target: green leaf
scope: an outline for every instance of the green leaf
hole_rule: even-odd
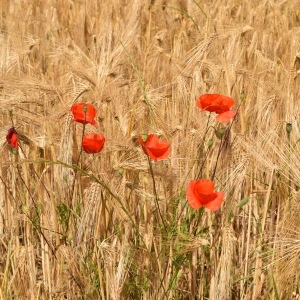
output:
[[[237,205],[237,207],[241,207],[247,204],[249,200],[249,198],[243,198]]]

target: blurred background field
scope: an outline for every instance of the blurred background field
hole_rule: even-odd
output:
[[[236,0],[144,0],[81,1],[77,0],[0,0],[0,122],[1,144],[0,179],[0,299],[270,299],[298,299],[300,292],[300,157],[299,153],[300,47],[300,2],[291,0],[240,1]],[[199,147],[207,125],[221,128],[215,119],[197,108],[194,101],[204,93],[217,93],[234,97],[238,113],[227,133],[225,147],[218,158],[219,141],[213,130],[209,131],[203,147]],[[94,155],[83,153],[77,166],[82,127],[73,121],[69,110],[74,102],[86,102],[96,106],[99,129],[87,124],[86,131],[105,134],[106,143],[101,153]],[[211,178],[218,159],[215,177],[216,189],[227,194],[219,211],[195,210],[186,204],[186,186],[200,172],[203,178]],[[137,141],[138,135],[156,133],[171,143],[171,158],[152,164],[159,206],[163,216],[163,223],[157,212],[152,178],[147,159]],[[9,110],[20,139],[19,155],[13,155],[6,142],[5,136],[12,123]],[[214,145],[209,150],[206,142],[211,139]]]

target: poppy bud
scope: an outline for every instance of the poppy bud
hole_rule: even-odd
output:
[[[234,213],[231,209],[230,212],[228,214],[228,221],[231,221],[232,220],[234,216]]]
[[[222,138],[225,133],[225,129],[223,128],[219,128],[221,129],[215,130],[215,134],[218,139],[222,139]]]
[[[24,205],[22,206],[23,212],[28,213],[30,210],[28,205]]]
[[[243,90],[240,94],[240,100],[243,101],[245,100],[245,96],[246,96]]]
[[[144,142],[147,140],[147,135],[146,134],[142,134],[141,137]]]
[[[211,139],[207,141],[207,144],[208,148],[212,147],[212,146],[214,142],[212,139]]]
[[[145,175],[142,179],[145,184],[146,184],[150,181],[149,180]]]
[[[124,171],[124,168],[118,168],[118,173],[121,175],[123,175]]]
[[[286,130],[289,136],[290,132],[291,134],[292,128],[292,124],[291,123],[287,123],[286,126]]]

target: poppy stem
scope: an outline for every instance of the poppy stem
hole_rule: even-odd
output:
[[[87,106],[83,107],[84,115],[84,120],[81,139],[80,151],[77,159],[76,166],[78,168],[79,168],[79,164],[81,156],[81,155],[83,151],[82,143],[85,131],[86,124],[86,118]],[[72,192],[72,196],[71,201],[69,208],[71,212],[73,209],[73,201],[75,194],[75,185],[77,177],[77,170],[75,167],[74,172],[74,177],[72,185],[70,196]],[[70,213],[67,221],[67,223],[66,221],[67,227],[65,232],[67,233],[69,228],[69,220],[71,215]]]
[[[194,229],[192,232],[195,237],[198,234],[200,221],[202,220],[204,212],[204,206],[203,206],[198,210],[197,219],[194,226],[193,225]]]
[[[14,125],[13,117],[13,113],[11,109],[9,109],[8,114],[9,112],[9,116],[11,120],[12,127],[16,127]]]
[[[153,169],[152,164],[151,158],[148,156],[147,155],[150,171],[151,175],[153,184],[153,190],[155,198],[155,204],[158,211],[164,227],[164,229],[166,229],[166,225],[163,218],[162,214],[159,207],[158,198],[157,190],[156,185]]]
[[[156,126],[155,115],[151,106],[148,95],[146,91],[145,83],[141,75],[141,73],[137,66],[136,65],[131,54],[129,52],[122,41],[119,37],[117,37],[121,45],[130,61],[131,65],[135,72],[135,74],[139,82],[140,88],[144,98],[144,100],[148,108],[151,123],[155,128]]]
[[[227,142],[228,139],[229,141],[230,136],[230,132],[233,125],[234,119],[229,126],[225,131],[224,135],[221,136],[220,146],[219,147],[217,156],[216,161],[216,163],[213,172],[211,180],[214,180],[215,175],[217,167],[219,160],[219,158],[223,148]]]
[[[214,179],[217,167],[220,155],[222,151],[223,145],[224,136],[222,136],[221,139],[220,144],[217,155],[216,161],[213,172],[211,179],[213,181]]]
[[[207,134],[209,130],[213,126],[209,126],[210,116],[211,118],[211,114],[210,112],[207,122],[205,132],[200,145],[198,146],[197,153],[197,161],[200,162],[201,157],[203,153],[205,140]],[[198,166],[198,170],[196,178],[198,179],[201,177],[202,171],[203,168],[208,156],[210,148],[209,148],[206,153],[204,158],[200,167]]]
[[[207,150],[205,154],[205,156],[203,160],[200,169],[199,167],[199,171],[196,177],[197,180],[201,178],[202,170],[209,154],[210,152],[210,148],[208,149]],[[199,156],[199,158],[198,161],[200,158]]]
[[[80,150],[77,161],[76,165],[78,166],[80,161],[80,160],[83,150],[82,144],[85,131],[85,128],[86,124],[83,124],[83,128],[82,132],[81,143]]]
[[[46,237],[42,229],[41,222],[41,216],[39,208],[34,196],[30,190],[29,187],[26,182],[22,175],[22,171],[20,169],[19,158],[17,155],[16,160],[17,164],[16,167],[17,173],[19,178],[26,190],[33,204],[35,211],[36,215],[36,219],[30,217],[23,208],[22,208],[22,212],[30,221],[34,229],[40,234],[42,238],[48,246],[54,257],[57,259],[56,255],[55,250],[52,245]],[[10,188],[8,190],[17,204],[17,200],[14,195],[10,192]],[[21,200],[21,203],[22,207],[25,205]],[[24,155],[26,154],[23,151]],[[1,177],[2,183],[3,181]]]
[[[83,124],[83,128],[82,133],[81,142],[80,151],[77,159],[76,166],[79,167],[79,163],[80,161],[81,155],[83,151],[82,143],[85,131],[85,128],[86,124]],[[74,175],[74,180],[73,180],[71,192],[72,192],[72,198],[73,200],[75,190],[75,186],[77,171],[75,168]],[[86,112],[85,114],[85,120],[86,118]]]
[[[288,185],[289,199],[291,196],[291,184],[292,186],[291,171],[290,163],[291,161],[291,139],[290,135],[292,130],[292,125],[291,123],[287,123],[286,125],[286,129],[288,141],[288,159],[289,164],[288,171]]]
[[[83,126],[81,139],[81,143],[80,150],[77,162],[76,166],[77,165],[78,167],[80,159],[80,158],[83,151],[83,149],[82,144],[85,132],[86,124],[86,114],[87,110],[85,108],[84,110],[84,121]]]
[[[197,155],[195,160],[192,166],[187,174],[186,178],[187,178],[197,162],[199,163],[197,167],[196,165],[196,169],[195,173],[197,174],[196,178],[198,179],[201,177],[202,171],[203,168],[208,156],[210,149],[210,147],[208,150],[203,161],[202,162],[200,167],[200,161],[203,151],[205,138],[210,128],[214,128],[213,126],[209,126],[210,116],[211,118],[211,114],[210,112],[207,122],[205,132],[200,143],[199,144],[197,148]],[[183,184],[182,187],[183,189]]]
[[[47,238],[44,232],[44,230],[48,232],[51,231],[49,228],[46,228],[41,225],[41,217],[39,209],[38,204],[35,200],[34,196],[31,192],[24,179],[22,176],[22,172],[21,172],[19,164],[17,164],[16,168],[20,179],[27,191],[29,196],[31,199],[34,206],[35,212],[37,217],[36,219],[31,217],[29,213],[28,213],[23,209],[22,208],[22,212],[30,222],[32,226],[37,232],[41,237],[41,238],[47,245],[55,260],[57,261],[58,259],[56,252],[57,248],[55,248],[53,244]],[[19,204],[14,194],[11,190],[7,185],[1,176],[0,175],[0,179],[5,187],[7,191],[15,202],[17,204]],[[72,275],[72,272],[68,269],[67,271],[73,279],[77,286],[80,288],[80,284],[76,278]],[[60,232],[52,231],[58,233],[59,235],[63,235]],[[21,202],[22,207],[25,204]],[[18,163],[18,157],[16,160],[17,162]],[[25,156],[25,154],[22,149],[21,149],[24,154]]]

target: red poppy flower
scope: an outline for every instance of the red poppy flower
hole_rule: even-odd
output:
[[[6,139],[8,143],[12,148],[17,149],[18,147],[18,140],[17,133],[14,127],[13,127],[9,129],[7,135],[6,134]]]
[[[145,142],[140,135],[138,138],[140,143],[145,154],[148,155],[151,159],[155,161],[164,159],[168,158],[170,151],[170,143],[167,141],[161,141],[161,143],[158,139],[158,136],[155,134],[149,134]]]
[[[98,126],[97,122],[94,120],[96,113],[96,109],[93,105],[84,103],[76,103],[71,107],[71,111],[73,115],[75,121],[83,124],[87,124],[88,123],[92,125],[97,128]]]
[[[202,207],[203,206],[211,210],[212,211],[219,209],[223,201],[224,197],[224,193],[222,192],[214,192],[214,184],[211,180],[207,180],[202,179],[198,180],[193,180],[188,184],[187,193],[187,200],[191,207],[197,209]]]
[[[233,118],[236,114],[236,110],[230,110],[231,108],[234,104],[234,100],[230,97],[225,96],[217,94],[205,94],[200,96],[196,102],[196,104],[201,110],[205,110],[210,112],[214,112],[218,114],[219,115],[215,118],[220,122],[226,122]]]
[[[85,134],[83,137],[82,142],[82,146],[83,150],[87,153],[96,153],[100,152],[103,148],[105,142],[105,138],[104,135],[100,134]]]

